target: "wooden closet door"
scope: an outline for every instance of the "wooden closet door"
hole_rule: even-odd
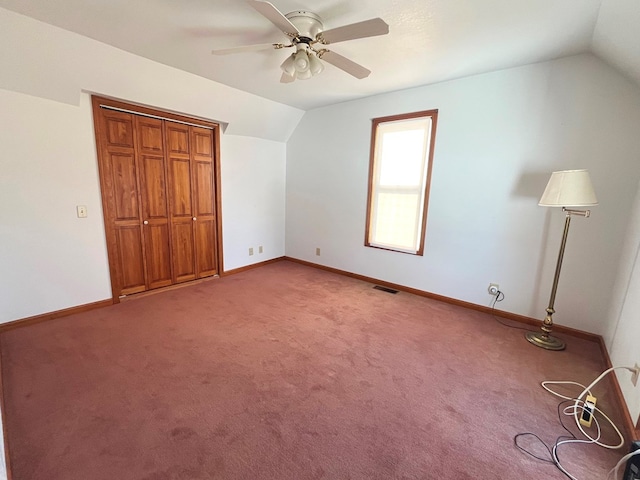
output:
[[[120,290],[118,294],[123,295],[140,292],[146,290],[146,279],[141,212],[138,178],[138,164],[135,151],[134,118],[131,114],[101,109],[100,127],[102,132],[102,155],[101,170],[107,204],[110,208],[105,208],[106,221],[111,225],[117,252],[117,264]]]
[[[195,222],[196,218],[193,211],[193,205],[189,126],[165,121],[165,128],[167,143],[167,153],[170,188],[170,220],[171,224],[174,280],[177,283],[196,279],[195,249],[194,244]]]
[[[216,274],[222,267],[219,215],[220,211],[218,187],[220,181],[217,154],[219,148],[218,125],[211,122],[125,103],[116,100],[93,96],[92,101],[101,189],[113,300],[118,303],[120,297]]]
[[[196,274],[198,278],[214,275],[218,273],[216,246],[216,230],[214,172],[213,130],[196,127],[190,127],[191,133],[191,145],[192,159],[194,208],[195,228]]]
[[[153,289],[173,284],[171,266],[171,252],[165,164],[163,121],[156,119],[136,116],[137,145],[140,183],[141,200],[146,267],[147,289]]]

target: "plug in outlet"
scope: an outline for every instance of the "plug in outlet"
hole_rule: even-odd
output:
[[[635,371],[633,372],[632,373],[631,381],[634,386],[637,386],[639,375],[640,377],[640,367],[637,362],[634,367]]]
[[[494,283],[490,283],[488,289],[489,294],[493,296],[495,296],[498,294],[499,290],[499,285]]]

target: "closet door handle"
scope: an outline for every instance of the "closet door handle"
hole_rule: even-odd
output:
[[[146,220],[144,221],[143,222],[144,225],[148,225],[149,222]]]
[[[192,220],[195,221],[197,220],[197,217],[193,217]]]

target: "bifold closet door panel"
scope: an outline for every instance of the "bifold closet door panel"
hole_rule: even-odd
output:
[[[105,194],[109,208],[105,209],[105,216],[117,247],[117,255],[114,259],[118,269],[120,290],[119,294],[123,295],[140,292],[146,290],[146,279],[142,224],[140,213],[138,173],[134,140],[134,117],[130,114],[102,109],[101,127],[102,131],[102,163],[101,167]]]
[[[117,243],[120,255],[120,261],[121,283],[122,286],[121,295],[124,295],[141,292],[146,290],[145,272],[142,250],[141,228],[137,225],[133,226],[122,226],[116,229]]]
[[[167,191],[164,144],[163,121],[156,119],[136,116],[137,147],[140,169],[139,178],[141,195],[144,241],[146,262],[147,288],[152,289],[173,284],[172,270]]]
[[[165,130],[167,142],[167,151],[170,191],[170,219],[172,239],[172,252],[174,279],[175,283],[196,279],[195,250],[194,246],[195,218],[193,210],[189,126],[165,121]]]
[[[214,275],[218,273],[216,249],[216,230],[214,172],[213,130],[191,126],[192,163],[194,190],[194,207],[196,222],[196,270],[198,278]]]
[[[197,236],[197,243],[196,247],[197,251],[198,269],[198,278],[200,278],[214,275],[218,273],[217,263],[215,253],[216,233],[215,220],[206,220],[202,221],[198,220],[196,238]]]

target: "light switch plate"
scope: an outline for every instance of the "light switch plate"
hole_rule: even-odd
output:
[[[87,216],[87,207],[83,205],[78,205],[77,208],[77,217],[80,218],[86,218]]]

